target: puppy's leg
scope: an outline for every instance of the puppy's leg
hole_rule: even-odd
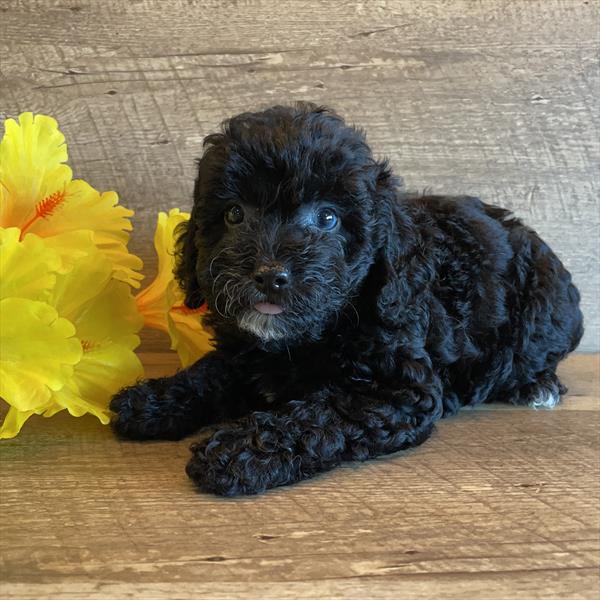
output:
[[[279,413],[256,412],[215,433],[208,442],[191,446],[193,455],[187,467],[187,473],[201,489],[228,496],[260,493],[269,488],[288,484],[311,477],[317,473],[331,469],[343,460],[361,460],[418,445],[430,435],[435,421],[441,417],[441,401],[438,385],[429,390],[421,389],[419,393],[412,390],[392,391],[377,390],[377,396],[350,394],[339,389],[328,389],[299,401],[291,402]]]
[[[230,391],[235,368],[216,352],[212,352],[193,365],[171,377],[166,377],[141,381],[136,385],[123,389],[113,397],[109,408],[117,415],[112,424],[115,431],[120,437],[132,439],[179,439],[195,431],[204,425],[226,418],[233,418],[243,413],[237,412]]]

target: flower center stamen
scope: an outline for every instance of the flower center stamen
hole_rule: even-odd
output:
[[[87,340],[81,340],[81,345],[84,353],[89,351],[93,349],[96,345],[93,341]]]
[[[56,209],[60,207],[64,202],[66,198],[66,192],[64,189],[56,192],[48,196],[38,203],[35,208],[35,213],[33,217],[27,221],[21,229],[20,240],[21,242],[27,229],[36,221],[41,218],[48,218],[53,215]]]

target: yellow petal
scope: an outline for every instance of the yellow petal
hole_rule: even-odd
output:
[[[68,409],[73,416],[80,416],[88,412],[96,416],[104,424],[108,423],[110,414],[108,406],[111,397],[121,388],[132,384],[143,375],[143,368],[138,358],[130,348],[120,344],[109,344],[102,347],[92,349],[86,352],[80,362],[76,365],[72,381],[66,386],[52,395],[53,401],[58,405]]]
[[[140,288],[140,282],[145,276],[140,272],[143,267],[143,261],[137,256],[129,252],[125,244],[115,244],[105,245],[99,244],[98,247],[109,260],[113,266],[113,276],[117,279],[126,283],[135,288]]]
[[[214,348],[211,341],[212,336],[202,325],[200,316],[197,312],[187,313],[172,309],[169,313],[168,324],[168,332],[171,339],[171,348],[177,351],[182,366],[186,367],[192,364]]]
[[[184,295],[174,278],[173,272],[175,265],[175,229],[181,222],[189,220],[189,213],[183,213],[174,208],[167,213],[159,212],[154,239],[154,244],[158,259],[157,277],[135,297],[139,312],[144,316],[144,322],[146,326],[165,331],[170,335],[172,349],[176,350],[183,366],[188,366],[212,349],[211,334],[203,328],[200,318],[201,311],[190,311],[184,307]]]
[[[78,338],[84,342],[98,344],[108,340],[113,341],[128,340],[128,344],[138,345],[139,339],[134,335],[141,327],[144,321],[137,311],[130,287],[125,283],[112,278],[112,268],[104,253],[97,249],[86,231],[62,234],[45,240],[49,241],[68,239],[80,253],[79,258],[73,262],[70,270],[57,276],[55,285],[48,297],[48,302],[56,308],[59,314],[75,325]],[[59,244],[57,248],[64,251]],[[72,247],[67,246],[70,253]]]
[[[42,302],[21,298],[5,298],[0,301],[0,396],[11,405],[22,411],[35,410],[44,405],[49,400],[51,390],[58,391],[73,373],[73,366],[82,358],[82,349],[79,340],[74,337],[75,327],[67,320],[60,317],[54,308]]]
[[[88,302],[80,306],[71,316],[77,329],[77,334],[80,339],[94,347],[108,343],[118,343],[132,349],[139,345],[139,338],[136,334],[141,328],[143,324],[143,319],[136,309],[134,300],[127,284],[114,280],[110,280],[99,293]]]
[[[59,275],[50,299],[61,314],[67,316],[76,328],[77,336],[81,341],[84,351],[82,358],[75,366],[72,375],[62,388],[52,393],[52,407],[45,416],[65,407],[74,417],[90,412],[104,423],[108,422],[108,404],[111,396],[124,386],[135,382],[143,373],[141,363],[133,351],[139,344],[139,338],[136,334],[143,324],[143,319],[137,312],[130,285],[112,278],[110,265],[102,253],[92,245],[92,249],[87,248],[88,254],[77,261],[68,273]]]
[[[57,276],[55,285],[49,296],[48,302],[55,307],[60,315],[68,319],[78,328],[78,324],[84,317],[88,304],[97,301],[97,297],[106,287],[111,279],[112,268],[109,262],[92,242],[90,237],[85,238],[85,232],[74,232],[46,239],[51,240],[66,237],[71,238],[73,233],[79,237],[79,248],[83,255],[73,262],[70,270]],[[76,336],[83,339],[79,331]]]
[[[63,162],[67,160],[67,150],[63,135],[59,130],[55,120],[46,116],[23,113],[17,122],[11,119],[6,120],[4,137],[0,143],[0,226],[6,227],[13,226],[21,228],[22,234],[35,233],[42,238],[88,228],[94,232],[94,241],[112,263],[116,278],[137,287],[143,277],[140,272],[143,264],[139,258],[129,253],[126,247],[132,227],[130,220],[133,212],[118,204],[118,195],[114,192],[100,193],[83,180],[72,180],[71,170]]]
[[[50,401],[48,407],[42,412],[37,414],[42,414],[46,418],[52,417],[59,412],[65,410],[65,407],[59,405],[55,402]],[[68,381],[63,388],[67,387]]]
[[[50,217],[42,219],[31,226],[31,232],[45,236],[80,229],[93,229],[95,234],[97,244],[118,243],[126,243],[130,237],[128,233],[133,228],[129,219],[134,212],[118,204],[118,195],[114,192],[100,193],[83,180],[73,180],[67,186],[65,192],[65,201]]]
[[[35,237],[43,240],[45,247],[50,249],[60,256],[60,264],[58,271],[61,275],[70,272],[75,264],[81,259],[92,253],[97,254],[98,250],[94,243],[93,231],[82,229],[76,231],[72,231],[44,238],[39,238],[34,234],[25,234],[24,241],[31,237]]]
[[[146,325],[167,331],[167,315],[169,308],[166,297],[167,288],[173,280],[173,270],[175,266],[175,247],[174,230],[180,223],[189,219],[189,213],[182,213],[177,209],[171,209],[168,214],[164,212],[159,212],[154,237],[154,245],[158,259],[158,266],[156,278],[143,290],[136,297],[137,308],[144,316]]]
[[[62,263],[58,254],[48,247],[41,238],[33,235],[27,235],[23,240],[19,242],[20,232],[19,228],[0,228],[0,298],[5,298],[10,296],[34,299],[41,299],[56,282],[56,272]]]
[[[142,269],[143,264],[140,258],[128,252],[126,245],[129,239],[129,231],[133,228],[129,219],[134,213],[118,204],[118,196],[114,191],[101,194],[83,180],[73,180],[66,187],[64,201],[49,216],[37,219],[28,227],[27,231],[43,237],[47,237],[84,229],[93,231],[94,242],[100,250],[104,251],[111,262],[118,278],[138,287],[143,275],[137,271]]]
[[[168,285],[166,293],[167,303],[170,307],[167,317],[168,333],[171,340],[171,348],[177,352],[182,366],[186,367],[194,363],[208,352],[213,349],[212,338],[212,332],[205,329],[202,322],[203,308],[197,309],[188,309],[184,304],[184,293],[173,278]]]
[[[63,163],[67,160],[67,148],[64,142],[64,137],[58,129],[56,121],[50,117],[27,112],[20,115],[18,123],[12,119],[5,120],[5,133],[0,145],[0,226],[7,227],[16,226],[21,227],[35,212],[36,204],[58,190],[63,190],[72,179],[71,169]]]
[[[168,330],[168,324],[167,319],[169,307],[167,306],[165,296],[156,296],[152,297],[153,290],[147,288],[135,297],[136,303],[139,313],[143,316],[145,326],[167,332]]]
[[[14,407],[11,406],[8,411],[0,427],[0,439],[6,439],[15,437],[20,431],[25,421],[36,411],[20,411]]]

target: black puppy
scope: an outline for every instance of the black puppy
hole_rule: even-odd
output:
[[[240,115],[225,122],[222,133],[207,136],[194,192],[194,205],[189,223],[181,232],[178,275],[189,307],[209,306],[205,323],[213,328],[216,350],[173,377],[145,381],[121,391],[112,401],[115,431],[131,439],[178,439],[210,424],[222,423],[209,440],[193,446],[187,473],[200,488],[225,495],[252,494],[308,478],[345,460],[361,460],[418,445],[430,435],[436,421],[466,405],[495,401],[538,407],[553,407],[565,391],[555,373],[558,361],[575,348],[583,332],[578,292],[562,264],[537,234],[504,210],[470,197],[410,197],[402,192],[387,163],[375,161],[361,131],[349,126],[331,110],[306,103]]]

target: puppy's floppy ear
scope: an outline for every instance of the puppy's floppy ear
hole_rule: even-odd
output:
[[[375,280],[376,298],[376,312],[383,323],[389,327],[394,327],[400,317],[403,304],[409,291],[407,283],[401,275],[403,259],[409,251],[409,246],[413,243],[411,221],[402,205],[403,197],[402,180],[393,174],[387,160],[375,163],[374,188],[375,216],[374,245],[376,253],[372,274]]]
[[[402,188],[403,184],[402,179],[394,175],[387,160],[375,162],[373,179],[375,214],[375,230],[374,243],[381,257],[392,265],[396,265],[404,249],[405,234],[409,228],[406,218],[401,209]]]
[[[189,220],[181,223],[177,226],[175,231],[176,241],[176,265],[174,271],[175,277],[185,294],[185,298],[184,302],[187,307],[193,309],[199,308],[204,302],[199,283],[196,269],[198,252],[195,243],[196,227],[193,211]]]
[[[224,133],[214,133],[206,137],[203,143],[204,151],[202,157],[197,161],[198,169],[193,192],[194,204],[189,220],[178,225],[175,231],[176,241],[175,249],[176,263],[174,270],[174,275],[185,295],[185,304],[188,308],[195,309],[200,307],[205,301],[204,294],[201,287],[197,266],[198,258],[197,238],[199,222],[197,217],[204,209],[204,199],[207,194],[207,188],[220,170],[225,160],[225,153],[227,137]],[[226,120],[222,126],[226,129]]]

